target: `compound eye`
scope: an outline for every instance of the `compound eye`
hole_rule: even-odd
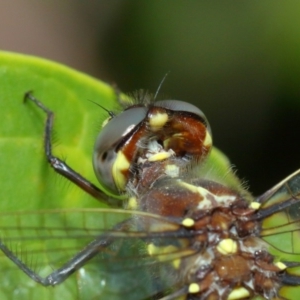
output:
[[[98,180],[102,184],[112,192],[118,192],[115,183],[112,173],[112,167],[116,159],[117,155],[118,148],[121,143],[126,143],[126,140],[129,138],[130,134],[134,132],[138,124],[143,121],[147,113],[147,109],[144,107],[132,107],[113,118],[103,127],[96,140],[94,148],[93,160],[93,164],[94,170]]]
[[[185,112],[192,113],[196,115],[202,119],[204,124],[205,124],[210,135],[211,135],[211,129],[206,117],[202,111],[197,107],[192,104],[183,101],[177,100],[161,100],[163,101],[159,101],[155,102],[155,106],[159,106],[170,110],[181,112]]]

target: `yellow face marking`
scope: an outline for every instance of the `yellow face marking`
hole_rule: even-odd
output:
[[[157,113],[151,117],[149,121],[149,124],[152,131],[157,131],[163,127],[166,123],[168,121],[168,117],[167,113]]]
[[[204,140],[203,142],[203,146],[208,147],[212,145],[212,139],[208,131],[206,131],[206,135]]]
[[[187,218],[183,220],[182,223],[183,226],[188,228],[194,226],[195,223],[193,219],[189,218]]]
[[[193,294],[199,293],[200,292],[200,288],[199,284],[195,283],[191,283],[188,288],[188,293]]]
[[[115,161],[112,167],[112,172],[114,181],[116,185],[119,190],[124,190],[127,182],[127,179],[122,172],[123,171],[128,171],[130,164],[126,157],[121,150],[117,154],[116,160]]]
[[[128,209],[132,209],[132,210],[136,209],[138,205],[137,206],[137,201],[136,197],[130,197],[128,201]]]
[[[255,210],[258,210],[260,208],[261,204],[257,202],[254,202],[250,203],[249,207]]]
[[[231,293],[229,295],[227,299],[230,300],[244,299],[249,297],[250,296],[250,292],[245,288],[243,287],[240,287],[233,289]]]
[[[280,262],[275,263],[275,265],[281,270],[285,270],[287,267],[284,263]]]
[[[148,160],[151,162],[160,161],[168,158],[172,155],[171,154],[170,152],[159,152],[161,153],[157,153],[149,157]]]
[[[237,252],[237,242],[229,238],[228,239],[224,239],[220,241],[216,249],[217,249],[218,252],[224,255],[229,255],[233,254]]]

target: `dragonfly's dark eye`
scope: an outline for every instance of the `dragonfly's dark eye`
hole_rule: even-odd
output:
[[[177,100],[164,100],[162,101],[158,101],[154,104],[157,106],[163,107],[174,111],[183,112],[188,112],[192,113],[196,115],[202,119],[204,124],[207,126],[207,129],[210,135],[211,135],[211,129],[206,117],[202,111],[197,107],[192,104],[183,101]]]
[[[94,149],[93,162],[95,173],[98,179],[101,183],[112,191],[117,192],[117,190],[112,174],[112,167],[117,155],[117,151],[119,146],[126,141],[126,137],[135,130],[137,125],[145,118],[147,111],[146,107],[133,107],[123,112],[110,120],[103,128],[99,134],[96,141]]]

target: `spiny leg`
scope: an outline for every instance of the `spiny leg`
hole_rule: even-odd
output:
[[[51,138],[53,125],[54,113],[46,107],[37,99],[33,96],[31,91],[24,94],[24,103],[28,99],[32,101],[36,105],[46,113],[47,117],[45,127],[44,150],[48,161],[51,166],[55,171],[69,180],[88,193],[95,198],[111,206],[119,207],[121,201],[112,198],[108,196],[96,186],[90,182],[74,170],[66,163],[57,157],[52,154],[52,145]]]
[[[67,279],[71,275],[80,268],[102,251],[106,249],[112,242],[113,244],[115,238],[111,234],[107,233],[100,236],[94,240],[90,243],[77,254],[67,262],[60,268],[54,271],[47,276],[43,278],[34,271],[25,263],[21,260],[0,240],[0,250],[15,264],[26,274],[33,280],[38,283],[44,286],[53,286],[61,283]],[[131,219],[128,219],[114,226],[113,230],[122,231],[127,231],[130,223]]]

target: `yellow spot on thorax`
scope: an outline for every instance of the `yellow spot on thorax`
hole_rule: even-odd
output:
[[[250,296],[250,292],[245,288],[243,287],[240,287],[233,289],[231,293],[229,295],[227,299],[230,300],[244,299],[249,297]]]
[[[190,218],[187,218],[183,220],[182,223],[183,226],[188,228],[194,226],[195,222],[194,220]]]
[[[199,193],[199,187],[182,181],[179,181],[179,184],[184,187],[188,190],[195,193]]]
[[[116,185],[119,190],[124,190],[127,182],[127,179],[122,172],[123,171],[128,171],[129,167],[130,167],[130,163],[122,151],[118,151],[116,159],[112,167],[112,172],[114,181]]]
[[[163,127],[166,123],[168,121],[168,117],[167,113],[156,113],[150,118],[149,123],[150,127],[152,131],[157,131]]]
[[[178,166],[174,164],[169,164],[171,165],[167,165],[165,168],[165,173],[171,177],[178,177],[179,175],[179,168]]]
[[[160,161],[168,158],[172,155],[171,154],[170,152],[159,152],[161,153],[157,153],[149,157],[148,160],[151,162]]]
[[[217,195],[212,193],[206,189],[200,186],[196,186],[185,182],[180,180],[178,180],[178,184],[183,187],[190,191],[190,192],[197,193],[202,196],[203,199],[199,202],[198,209],[208,209],[213,207],[213,202],[209,199],[213,198],[218,204],[219,205],[228,205],[233,202],[236,198],[236,196],[234,195],[226,195],[228,194],[222,195]]]
[[[287,267],[284,263],[280,262],[275,263],[275,265],[281,270],[285,270]]]
[[[260,208],[261,204],[257,202],[251,202],[249,206],[251,208],[255,210],[258,210]]]
[[[200,292],[200,288],[199,284],[195,283],[191,283],[188,288],[188,293],[193,294],[199,293]]]
[[[133,209],[131,210],[137,209],[138,205],[137,206],[137,201],[136,197],[130,197],[128,200],[128,209]]]
[[[229,255],[233,254],[237,252],[237,242],[229,238],[228,239],[224,239],[220,241],[216,248],[218,252],[224,255]]]

